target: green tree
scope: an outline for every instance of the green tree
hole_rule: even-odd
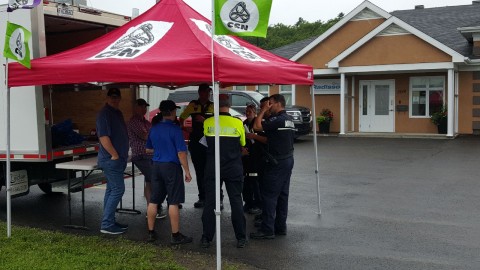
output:
[[[246,41],[261,48],[268,50],[277,48],[298,41],[321,35],[323,33],[344,17],[344,13],[339,13],[336,18],[328,20],[327,22],[323,22],[320,20],[313,22],[308,22],[300,16],[298,20],[294,25],[287,25],[280,23],[269,26],[266,38],[248,37],[242,38]]]

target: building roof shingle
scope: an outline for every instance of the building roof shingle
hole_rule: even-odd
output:
[[[435,39],[466,57],[473,57],[472,52],[472,44],[467,41],[458,30],[457,28],[477,25],[480,20],[480,4],[474,4],[470,5],[466,5],[442,7],[421,9],[403,10],[391,12],[392,15],[411,25],[431,37]]]
[[[291,58],[312,42],[317,38],[317,36],[306,39],[289,44],[288,44],[278,48],[269,51],[279,56],[289,59]]]

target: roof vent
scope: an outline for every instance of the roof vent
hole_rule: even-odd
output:
[[[424,9],[424,5],[415,5],[415,9]]]

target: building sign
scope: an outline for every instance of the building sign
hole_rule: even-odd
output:
[[[328,94],[332,94],[339,95],[340,93],[340,89],[341,85],[340,83],[340,79],[315,79],[314,82],[313,88],[316,95]],[[345,84],[346,85],[348,85],[347,80]]]
[[[72,6],[64,5],[65,4],[61,4],[57,6],[57,14],[58,16],[67,17],[73,18],[74,14],[74,10]]]

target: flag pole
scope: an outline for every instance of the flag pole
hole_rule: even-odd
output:
[[[215,135],[215,197],[216,233],[216,260],[217,270],[221,270],[222,267],[221,262],[221,226],[220,222],[221,220],[220,197],[220,153],[219,128],[219,84],[215,80],[214,46],[215,26],[215,0],[212,0],[212,15],[211,52],[212,76],[213,97],[214,101],[214,113]]]
[[[7,58],[6,71],[6,84],[7,88],[6,99],[6,127],[7,125],[6,134],[6,141],[7,139],[6,146],[6,181],[7,203],[7,238],[11,238],[11,168],[10,133],[10,89],[8,86],[8,60]]]
[[[10,89],[8,83],[8,68],[9,62],[6,56],[5,73],[6,97],[6,180],[5,178],[6,186],[6,190],[7,212],[7,238],[11,238],[11,168],[10,145]],[[7,25],[9,20],[9,12],[7,12]]]

